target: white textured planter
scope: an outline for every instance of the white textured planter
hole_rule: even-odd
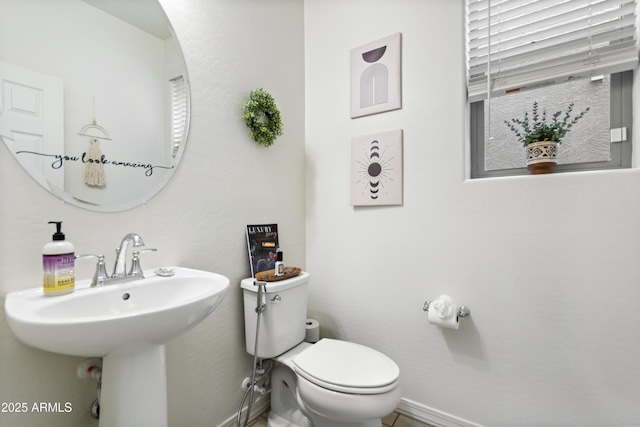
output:
[[[529,144],[525,147],[527,160],[527,167],[532,174],[540,174],[551,173],[557,164],[558,143],[553,141],[540,141]]]

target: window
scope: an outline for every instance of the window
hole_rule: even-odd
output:
[[[561,158],[555,172],[630,167],[631,145],[624,134],[630,136],[632,71],[637,65],[635,17],[636,4],[634,0],[467,0],[468,93],[471,117],[471,176],[475,178],[526,173],[523,149],[503,122],[531,110],[534,101],[550,115],[557,111],[565,111],[569,103],[575,102],[575,112],[590,108],[588,114],[563,140]]]
[[[171,102],[171,135],[172,157],[176,157],[181,144],[186,135],[187,123],[189,116],[188,88],[183,76],[179,76],[170,80]]]

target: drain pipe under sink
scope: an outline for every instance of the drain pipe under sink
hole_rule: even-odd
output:
[[[97,397],[94,401],[91,408],[91,416],[96,419],[99,419],[100,407],[101,382],[102,372],[102,360],[98,358],[91,358],[86,360],[78,366],[77,371],[78,377],[83,379],[92,378],[97,382]]]

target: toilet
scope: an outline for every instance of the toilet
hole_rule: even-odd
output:
[[[314,344],[305,342],[309,276],[306,271],[295,277],[267,283],[263,302],[267,305],[260,315],[258,346],[255,346],[258,290],[253,278],[243,279],[240,286],[243,290],[246,348],[248,353],[263,359],[274,359],[276,363],[271,375],[271,409],[268,422],[269,427],[382,427],[381,418],[392,412],[400,401],[399,369],[395,362],[380,352],[365,346],[347,341],[324,338]]]

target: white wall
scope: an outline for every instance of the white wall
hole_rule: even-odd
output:
[[[171,426],[212,427],[233,419],[242,396],[240,386],[243,378],[250,375],[252,358],[245,353],[240,280],[250,274],[244,231],[246,223],[276,222],[280,225],[281,241],[290,264],[305,267],[304,192],[304,103],[303,2],[293,0],[244,1],[162,0],[184,50],[191,80],[192,114],[190,135],[181,165],[169,185],[146,205],[123,213],[100,214],[69,206],[44,191],[18,165],[2,144],[0,148],[0,293],[3,307],[5,293],[41,285],[41,248],[52,236],[49,220],[62,220],[67,239],[74,243],[77,252],[104,253],[110,266],[113,261],[113,250],[128,231],[138,232],[149,246],[159,250],[141,260],[144,269],[175,264],[218,272],[230,278],[232,287],[221,305],[201,325],[167,345],[169,416]],[[0,309],[0,402],[72,402],[73,412],[66,414],[0,414],[0,426],[78,426],[97,425],[89,420],[89,407],[95,396],[95,385],[76,378],[75,369],[84,358],[62,356],[26,347],[14,338]],[[274,95],[284,121],[284,133],[271,148],[262,148],[252,141],[242,119],[242,104],[251,90],[262,86]],[[78,261],[78,278],[89,278],[94,270],[91,261]]]
[[[221,272],[230,278],[233,286],[222,305],[200,326],[167,346],[170,426],[212,426],[232,418],[240,400],[239,382],[250,373],[251,358],[244,353],[240,279],[248,275],[243,228],[247,222],[279,222],[288,260],[312,273],[311,316],[322,320],[323,334],[365,343],[392,356],[402,368],[403,409],[449,424],[497,426],[624,426],[640,424],[640,355],[638,325],[640,230],[640,175],[635,171],[584,173],[474,181],[465,181],[463,22],[463,3],[446,0],[305,0],[287,0],[192,1],[163,0],[184,49],[191,78],[193,109],[190,137],[182,163],[168,187],[146,205],[124,213],[98,214],[62,204],[27,176],[2,146],[0,161],[0,295],[40,284],[40,248],[52,235],[48,220],[64,220],[64,230],[79,252],[102,252],[110,257],[121,236],[135,230],[160,251],[143,259],[144,268],[175,264]],[[95,387],[74,377],[80,358],[61,356],[29,348],[15,340],[0,312],[0,402],[73,402],[72,414],[0,414],[0,426],[86,426]],[[350,137],[379,130],[404,128],[404,206],[354,209],[348,203]],[[403,109],[354,120],[349,119],[349,49],[398,31],[403,33]],[[273,93],[285,119],[285,134],[268,150],[254,145],[241,121],[242,103],[250,90],[261,86]],[[422,302],[445,292],[471,308],[472,314],[456,332],[427,326]],[[92,266],[81,261],[78,277],[90,277]],[[283,197],[275,204],[273,198],[273,183],[277,183]],[[435,45],[447,39],[446,52]]]
[[[437,425],[530,426],[640,426],[640,312],[635,308],[640,298],[640,226],[640,174],[636,171],[563,174],[469,181],[465,179],[465,127],[464,2],[443,0],[305,0],[306,107],[306,195],[307,267],[312,276],[310,314],[321,321],[323,334],[364,343],[387,353],[400,365],[403,390],[402,409]],[[353,208],[349,204],[350,144],[353,136],[400,128],[404,130],[404,206]],[[349,116],[349,50],[398,31],[403,33],[403,109],[351,120]],[[464,320],[459,330],[442,330],[427,323],[422,303],[443,293],[471,308],[471,318]]]

